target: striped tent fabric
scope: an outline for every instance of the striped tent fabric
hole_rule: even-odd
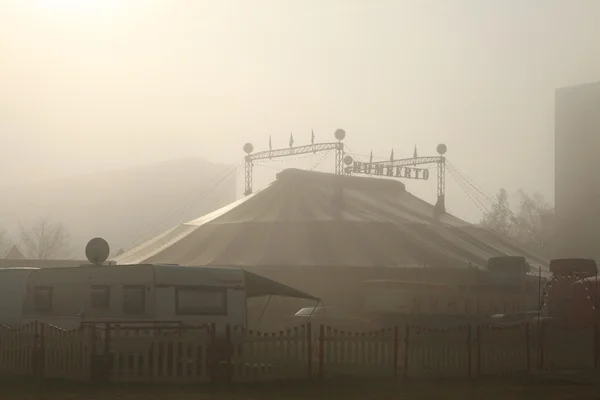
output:
[[[470,263],[484,267],[489,257],[507,255],[523,255],[530,263],[547,267],[549,259],[539,251],[524,248],[510,238],[471,224],[448,214],[435,218],[432,205],[409,193],[401,182],[387,179],[336,175],[324,173],[289,169],[281,172],[270,186],[214,212],[174,228],[114,258],[118,264],[156,263],[172,263],[181,265],[268,266],[410,267],[425,266],[440,268],[466,268]]]

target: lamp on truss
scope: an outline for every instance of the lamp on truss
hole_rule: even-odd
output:
[[[438,153],[438,154],[442,155],[446,153],[447,151],[447,147],[446,145],[442,143],[443,144],[438,144],[437,148],[436,149]]]
[[[243,147],[244,152],[248,154],[248,155],[252,153],[254,149],[254,148],[252,144],[248,142]]]
[[[346,136],[346,131],[340,128],[338,130],[337,128],[334,134],[335,138],[339,141],[343,141]]]

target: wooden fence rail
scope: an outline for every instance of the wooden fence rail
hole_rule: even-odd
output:
[[[17,328],[0,327],[0,373],[34,375],[39,377],[122,382],[206,382],[218,380],[240,382],[283,379],[325,378],[339,376],[404,378],[441,377],[469,377],[526,373],[534,371],[564,371],[593,370],[599,367],[599,331],[596,327],[573,329],[547,324],[538,326],[522,323],[503,326],[464,326],[442,329],[404,325],[371,332],[356,332],[339,330],[334,327],[304,325],[277,332],[246,331],[243,327],[226,328],[225,337],[217,336],[214,326],[193,327],[181,325],[128,326],[115,323],[85,324],[79,329],[69,331],[35,321]]]

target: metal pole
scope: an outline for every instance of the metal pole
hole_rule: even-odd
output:
[[[542,351],[543,351],[541,327],[541,311],[543,304],[542,294],[541,275],[541,264],[538,268],[538,305],[537,326],[536,335],[537,345],[540,352],[539,357],[540,367],[543,359]],[[552,279],[553,277],[549,278]]]
[[[541,283],[541,266],[539,266],[538,269],[538,321],[541,315],[540,314],[542,306],[542,302]]]
[[[440,156],[438,163],[438,183],[437,192],[438,198],[445,196],[445,158],[444,156]]]
[[[446,213],[445,204],[445,157],[441,154],[437,162],[437,201],[434,208],[434,215],[438,217]]]
[[[344,156],[344,146],[343,144],[340,140],[335,151],[335,174],[340,175],[344,173],[344,166],[343,162]]]
[[[249,156],[246,156],[245,167],[245,188],[244,195],[248,195],[252,193],[252,173],[253,165],[252,161]]]

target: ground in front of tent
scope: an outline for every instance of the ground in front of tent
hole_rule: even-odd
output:
[[[112,399],[135,400],[190,400],[194,399],[213,400],[244,400],[257,399],[318,400],[322,399],[333,400],[393,399],[412,400],[469,400],[482,399],[491,400],[510,399],[519,400],[543,398],[547,400],[579,399],[577,400],[596,399],[600,388],[600,383],[591,379],[585,379],[561,376],[542,377],[521,379],[520,378],[459,380],[425,381],[408,382],[402,381],[349,381],[305,382],[268,383],[253,385],[239,385],[227,387],[185,386],[109,386],[103,387],[57,382],[37,382],[17,380],[0,379],[4,394],[3,398],[14,398],[18,397],[22,400],[44,399],[49,400],[82,399],[107,400]]]

